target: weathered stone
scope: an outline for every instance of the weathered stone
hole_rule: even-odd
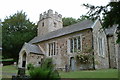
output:
[[[62,16],[56,12],[55,13],[54,15],[52,10],[48,10],[47,14],[45,11],[43,15],[41,13],[40,16],[40,21],[38,23],[38,36],[43,35],[50,32],[54,31],[63,27],[62,24]]]
[[[23,47],[20,52],[19,55],[19,67],[21,67],[25,60],[26,61],[26,65],[28,64],[32,64],[35,66],[40,66],[40,62],[41,63],[43,58],[47,58],[51,57],[55,66],[56,69],[67,71],[67,69],[66,64],[71,70],[90,69],[96,69],[109,68],[110,63],[111,61],[115,61],[115,63],[110,64],[115,67],[119,64],[117,63],[118,59],[117,56],[119,52],[118,49],[117,45],[114,45],[117,38],[118,37],[114,36],[114,39],[107,38],[107,35],[105,31],[103,30],[99,20],[94,21],[96,22],[89,21],[91,20],[86,20],[76,24],[63,28],[62,23],[62,15],[60,15],[56,11],[54,15],[52,10],[48,10],[47,14],[45,11],[43,14],[40,14],[40,18],[38,24],[38,36],[29,42],[29,44],[33,44],[30,46],[34,46],[41,51],[40,54],[38,50],[32,52],[25,50],[27,49]],[[91,63],[83,64],[79,62],[76,58],[77,54],[78,56],[77,48],[78,50],[78,46],[80,51],[79,54],[88,53],[86,54],[90,54],[94,57],[91,59]],[[113,55],[111,57],[110,55],[111,60],[109,60],[109,54]],[[26,58],[23,57],[24,53],[26,53]],[[110,50],[107,48],[110,47]],[[110,42],[114,41],[113,42],[113,43]],[[111,53],[108,52],[111,51]],[[113,46],[114,48],[111,47]],[[111,45],[108,45],[109,44]]]

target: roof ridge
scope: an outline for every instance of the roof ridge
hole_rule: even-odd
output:
[[[32,39],[29,43],[35,43],[46,40],[57,37],[61,36],[75,32],[80,31],[85,29],[92,28],[91,26],[95,23],[94,22],[90,20],[83,20],[83,21],[73,24],[63,28],[53,31],[41,36],[37,36]]]

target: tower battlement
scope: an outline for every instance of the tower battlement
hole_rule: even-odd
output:
[[[41,35],[43,35],[53,31],[57,30],[61,28],[63,28],[62,17],[62,15],[57,13],[58,12],[54,12],[53,14],[53,10],[49,9],[46,13],[46,10],[44,13],[40,14],[40,15],[38,23],[38,36]]]
[[[39,21],[40,21],[47,18],[52,18],[57,20],[61,22],[62,22],[62,15],[57,13],[58,12],[53,13],[53,10],[49,9],[46,13],[46,10],[45,12],[40,14],[40,16]]]

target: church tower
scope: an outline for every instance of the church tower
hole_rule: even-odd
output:
[[[41,13],[40,16],[38,24],[38,36],[44,35],[45,34],[59,29],[63,27],[62,19],[62,15],[57,13],[56,11],[54,15],[53,10],[49,9],[46,14],[46,12],[45,11],[42,15]]]

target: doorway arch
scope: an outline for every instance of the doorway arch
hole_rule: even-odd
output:
[[[75,60],[74,57],[71,57],[70,60],[70,66],[72,71],[74,71],[76,68]]]
[[[25,51],[22,57],[22,67],[25,68],[26,66],[26,54]]]

